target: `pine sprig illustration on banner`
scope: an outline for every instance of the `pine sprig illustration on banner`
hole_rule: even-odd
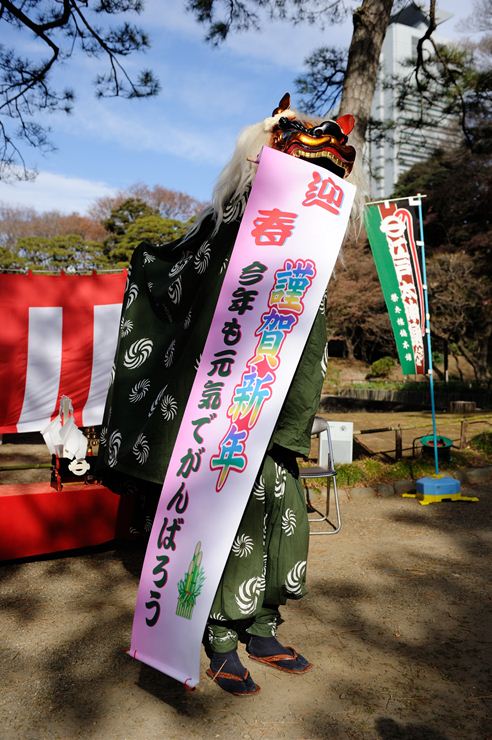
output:
[[[201,550],[201,542],[199,541],[196,546],[194,553],[187,572],[177,585],[179,595],[177,604],[176,615],[188,619],[192,619],[192,613],[196,603],[197,599],[201,592],[205,581],[205,572],[201,563],[203,554]]]

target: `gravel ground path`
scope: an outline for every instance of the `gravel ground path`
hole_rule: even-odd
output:
[[[371,738],[389,740],[484,740],[492,737],[491,562],[492,537],[489,526],[492,495],[492,482],[473,491],[482,497],[479,504],[437,504],[422,508],[416,501],[398,498],[352,500],[343,495],[344,528],[337,537],[311,537],[308,597],[284,608],[280,638],[302,650],[316,665],[306,676],[292,676],[255,664],[249,665],[262,690],[258,696],[242,699],[226,695],[205,676],[205,656],[202,662],[202,680],[194,693],[185,692],[180,684],[131,659],[120,650],[128,644],[138,575],[143,553],[138,548],[100,551],[81,555],[0,567],[1,690],[0,695],[0,739],[13,740],[92,738],[107,740],[152,740],[159,738]]]

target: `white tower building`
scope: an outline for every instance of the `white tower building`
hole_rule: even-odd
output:
[[[402,111],[397,108],[398,89],[383,85],[396,77],[408,77],[409,69],[405,64],[411,59],[416,60],[417,43],[424,33],[428,25],[427,17],[417,5],[413,2],[392,16],[383,44],[377,85],[372,106],[372,118],[378,121],[396,123],[383,142],[368,142],[367,155],[371,176],[371,195],[375,198],[390,197],[398,178],[414,164],[425,159],[446,142],[458,143],[460,139],[456,118],[443,115],[443,108],[438,101],[431,108],[426,110],[426,119],[431,118],[434,124],[423,129],[415,129],[410,120],[417,117],[418,109],[417,97],[408,96],[406,103],[406,110]],[[450,13],[439,11],[438,21],[439,25],[453,16]]]

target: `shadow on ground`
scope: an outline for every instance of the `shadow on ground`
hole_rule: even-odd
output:
[[[308,597],[285,608],[280,637],[303,650],[315,664],[315,669],[304,677],[292,677],[255,664],[253,674],[263,690],[256,698],[240,699],[223,694],[205,675],[196,691],[187,693],[179,683],[126,656],[143,550],[135,547],[0,567],[0,615],[3,688],[0,697],[0,723],[7,738],[171,738],[176,737],[315,738],[379,738],[383,740],[459,740],[488,737],[490,722],[492,656],[490,626],[490,535],[488,519],[492,489],[482,491],[480,504],[441,504],[422,508],[414,501],[394,498],[343,502],[344,530],[336,537],[312,538]]]

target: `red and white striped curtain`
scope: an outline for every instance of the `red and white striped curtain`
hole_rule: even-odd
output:
[[[119,320],[127,271],[109,274],[75,275],[0,274],[0,433],[41,431],[57,413],[61,394],[72,398],[75,415],[75,423],[79,426],[88,426],[101,423],[117,341]]]

